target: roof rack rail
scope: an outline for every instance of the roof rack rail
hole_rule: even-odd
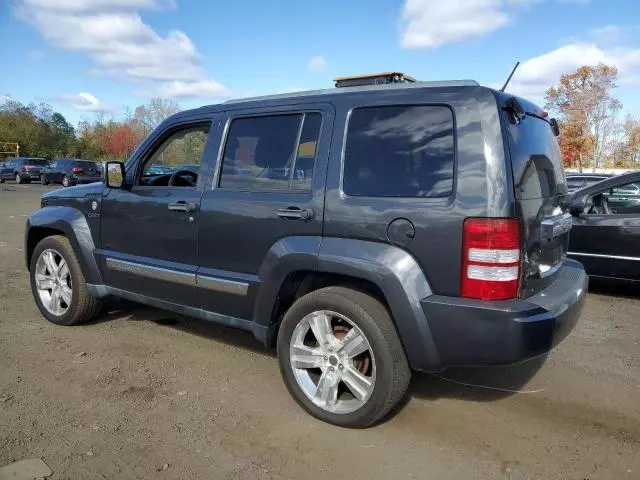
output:
[[[389,84],[369,85],[365,85],[346,88],[332,88],[317,90],[299,91],[251,97],[245,97],[227,100],[223,104],[234,104],[283,99],[293,99],[317,96],[329,96],[359,92],[392,90],[420,88],[437,88],[460,87],[476,87],[480,85],[477,81],[471,80],[448,80],[446,81],[420,81]]]

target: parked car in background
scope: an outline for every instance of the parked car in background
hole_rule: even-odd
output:
[[[48,166],[48,161],[43,158],[21,157],[14,157],[5,162],[3,166],[0,169],[0,183],[1,183],[7,180],[14,180],[19,184],[28,183],[34,180],[39,180],[41,175],[42,168]]]
[[[640,170],[610,178],[573,193],[571,200],[570,209],[573,216],[573,228],[571,234],[568,255],[582,262],[589,276],[632,281],[640,281]]]
[[[102,171],[99,165],[92,161],[77,159],[60,159],[55,161],[47,168],[42,170],[41,179],[41,183],[44,185],[51,183],[61,183],[64,187],[82,183],[91,183],[101,180]]]
[[[570,193],[589,186],[612,177],[612,174],[602,174],[572,173],[566,173],[567,182],[567,186]]]

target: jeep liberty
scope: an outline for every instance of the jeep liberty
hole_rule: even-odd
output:
[[[60,325],[78,324],[98,315],[105,299],[114,296],[250,331],[265,345],[275,347],[284,383],[297,402],[315,417],[340,426],[363,427],[380,420],[405,395],[412,371],[437,372],[452,366],[511,364],[544,354],[564,338],[579,320],[588,282],[581,264],[566,257],[571,218],[565,211],[567,187],[556,138],[557,124],[531,102],[469,81],[433,82],[366,82],[355,76],[330,89],[243,99],[176,113],[158,126],[125,163],[109,162],[102,182],[51,191],[43,196],[40,209],[28,218],[25,236],[26,261],[37,306],[47,320]]]

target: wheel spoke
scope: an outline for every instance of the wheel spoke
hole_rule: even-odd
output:
[[[352,366],[348,366],[343,372],[342,376],[342,380],[349,389],[358,400],[364,400],[370,392],[372,387],[372,383],[371,380],[363,375]]]
[[[305,369],[320,367],[323,363],[323,355],[321,350],[306,346],[307,345],[294,345],[292,352],[291,361],[294,368]]]
[[[341,343],[341,349],[346,353],[349,358],[352,358],[363,353],[369,349],[369,347],[363,335],[362,335],[353,327],[346,335],[343,339]]]
[[[321,345],[330,342],[331,338],[335,338],[332,331],[330,319],[328,315],[322,312],[318,312],[313,315],[309,321],[310,326],[317,341]]]
[[[69,270],[68,266],[66,262],[62,257],[58,266],[58,277],[62,280],[64,281],[69,274]]]
[[[54,313],[55,314],[57,314],[60,308],[59,304],[60,302],[60,294],[58,289],[54,288],[51,293],[50,301],[49,306],[50,311]]]
[[[55,282],[53,277],[45,274],[36,274],[36,282],[38,290],[49,290],[54,288]]]
[[[59,287],[59,292],[62,299],[67,306],[67,307],[70,306],[71,302],[72,295],[72,291],[68,286],[64,285],[63,285]]]
[[[49,251],[48,251],[43,254],[43,259],[47,268],[47,269],[51,275],[57,274],[58,270],[56,263],[55,265],[55,260],[53,252]]]
[[[339,381],[338,376],[326,369],[321,376],[318,382],[315,394],[315,397],[323,404],[328,406],[336,404],[337,396]]]

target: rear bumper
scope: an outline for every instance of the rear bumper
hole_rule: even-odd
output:
[[[588,286],[588,278],[581,264],[567,259],[549,286],[529,298],[504,301],[484,301],[435,295],[423,299],[421,303],[433,335],[443,367],[516,363],[546,353],[566,337],[576,324],[581,314]]]

